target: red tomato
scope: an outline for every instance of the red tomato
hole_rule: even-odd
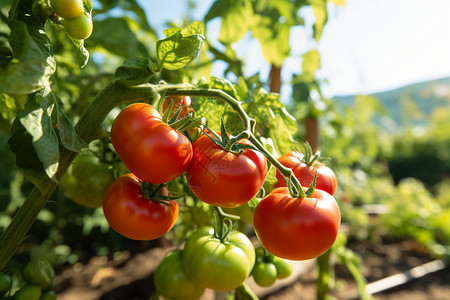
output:
[[[170,114],[169,118],[173,117],[175,112],[181,107],[183,107],[177,119],[178,120],[182,119],[190,113],[192,108],[189,107],[191,103],[191,100],[189,96],[169,96],[164,99],[162,110],[163,108],[163,113],[167,110],[170,104],[170,101],[173,101],[172,113]]]
[[[178,216],[179,209],[177,202],[173,200],[167,201],[170,205],[168,205],[149,199],[145,199],[141,187],[142,181],[131,173],[120,177],[113,181],[106,191],[104,197],[102,205],[105,217],[112,228],[119,233],[126,237],[136,240],[149,240],[159,238],[170,230],[173,226]],[[161,190],[160,194],[164,196],[168,196],[169,192],[165,188]]]
[[[255,231],[258,237],[265,249],[274,255],[285,259],[294,260],[304,260],[313,258],[321,255],[327,251],[333,244],[339,232],[340,220],[340,209],[334,197],[327,193],[321,190],[315,190],[314,194],[308,197],[298,198],[292,198],[289,194],[288,187],[281,187],[274,190],[259,203],[255,209],[253,222]]]
[[[264,181],[268,171],[267,162],[264,156],[259,152],[248,149],[239,154],[235,154],[224,150],[213,142],[208,136],[203,135],[193,143],[194,155],[191,165],[185,174],[189,185],[195,195],[204,202],[216,206],[231,208],[237,207],[243,205],[249,201],[255,196],[260,189]],[[250,144],[249,140],[243,139],[238,143],[246,144]]]
[[[129,170],[138,177],[144,181],[156,184],[165,183],[179,176],[185,172],[189,165],[193,155],[192,146],[188,138],[162,121],[161,116],[155,108],[145,103],[135,103],[125,108],[116,118],[111,129],[111,141],[117,153]]]
[[[309,187],[313,180],[314,176],[317,170],[316,188],[325,191],[333,196],[337,186],[337,179],[335,173],[329,168],[319,163],[310,166],[302,162],[302,154],[296,151],[292,151],[285,154],[278,159],[279,162],[286,167],[292,169],[296,177],[300,182],[303,187]],[[283,187],[287,186],[285,181],[280,173],[277,169],[276,176],[278,180],[274,187]]]

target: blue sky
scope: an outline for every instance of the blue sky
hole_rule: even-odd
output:
[[[317,74],[320,78],[327,79],[329,83],[322,88],[327,97],[361,93],[365,94],[388,90],[416,82],[450,76],[450,0],[348,0],[345,7],[330,6],[329,19],[320,41],[317,45],[309,39],[311,32],[309,28],[294,28],[291,33],[292,56],[283,66],[283,82],[288,83],[293,73],[298,73],[301,68],[301,54],[316,47],[321,55],[322,67]],[[162,33],[166,22],[172,20],[180,20],[186,13],[188,1],[178,0],[140,0],[152,25]],[[268,75],[269,67],[260,54],[259,43],[248,35],[236,45],[237,53],[246,61],[245,71],[250,75],[258,71],[264,79]],[[202,19],[214,0],[196,0],[197,6],[191,19]],[[220,24],[220,20],[214,20],[208,27],[208,38],[214,40],[218,35],[217,29]],[[213,75],[220,76],[224,68],[219,64],[213,68]],[[313,18],[310,11],[306,10],[302,12],[307,21]],[[289,93],[289,88],[285,88],[281,93]]]

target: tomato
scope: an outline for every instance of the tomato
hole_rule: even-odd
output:
[[[235,154],[224,150],[216,144],[206,135],[202,135],[193,143],[194,155],[193,160],[186,173],[186,177],[189,185],[193,193],[201,200],[209,204],[216,206],[232,208],[244,205],[254,197],[258,192],[263,184],[268,171],[266,158],[259,152],[248,149],[239,154]],[[244,144],[251,144],[248,140],[244,139],[238,142]]]
[[[207,226],[212,224],[214,220],[214,217],[210,206],[207,204],[201,201],[196,201],[193,206],[192,209],[192,219],[193,223],[199,227]]]
[[[136,240],[149,240],[159,238],[169,231],[173,226],[178,216],[179,209],[177,202],[173,200],[167,201],[167,204],[162,203],[151,199],[146,199],[142,190],[142,181],[132,174],[127,174],[119,177],[112,182],[105,193],[102,205],[105,217],[112,228],[125,237]],[[163,196],[169,196],[167,189],[160,191]]]
[[[2,297],[4,295],[11,289],[12,285],[12,280],[10,275],[5,273],[1,273],[3,274],[0,274],[0,297]]]
[[[204,293],[204,288],[197,285],[186,273],[182,264],[182,254],[181,250],[175,250],[165,257],[154,272],[154,281],[156,288],[162,296],[167,297],[165,298],[184,300],[197,299]]]
[[[81,0],[50,0],[50,5],[54,12],[59,16],[63,18],[72,19],[74,19],[82,15],[84,10],[83,5],[83,1]]]
[[[39,300],[55,300],[57,299],[57,295],[56,294],[53,290],[48,290],[50,291],[43,292]]]
[[[52,266],[46,261],[41,259],[35,259],[28,262],[23,271],[23,276],[26,281],[34,285],[39,285],[43,289],[47,288],[53,284],[54,275],[54,270]]]
[[[76,203],[91,208],[96,208],[101,206],[104,193],[110,184],[114,179],[114,172],[111,166],[108,164],[101,162],[99,158],[89,150],[83,150],[74,160],[72,164],[64,175],[62,181],[66,195]]]
[[[85,14],[81,14],[79,17],[72,19],[65,19],[64,22],[64,27],[67,34],[71,37],[75,39],[82,40],[89,38],[92,33],[93,29],[93,25],[92,20],[90,17]]]
[[[39,300],[41,296],[42,292],[41,286],[37,285],[26,285],[15,293],[14,298],[14,300]]]
[[[163,122],[161,116],[156,109],[149,105],[144,103],[136,103],[127,107],[121,111],[114,121],[111,130],[111,137],[112,143],[118,155],[131,172],[144,181],[156,184],[165,183],[179,176],[185,172],[189,166],[193,155],[192,146],[188,138],[168,125]]]
[[[252,244],[246,235],[237,231],[231,232],[229,241],[225,243],[214,237],[214,229],[210,227],[202,227],[193,233],[187,240],[182,255],[182,261],[185,269],[190,278],[200,286],[218,291],[229,291],[234,289],[241,285],[246,278],[250,275],[255,261],[255,251]]]
[[[291,260],[301,260],[310,259],[319,256],[327,251],[334,242],[339,232],[340,220],[340,210],[335,198],[326,192],[316,189],[312,196],[307,197],[293,198],[289,194],[288,187],[281,187],[274,190],[259,203],[254,212],[253,222],[255,231],[261,243],[265,249],[274,255],[283,258]]]
[[[264,263],[259,263],[255,264],[252,274],[254,280],[257,285],[264,287],[268,287],[274,284],[277,278],[277,270],[274,264],[269,262],[262,262]]]
[[[188,115],[191,111],[190,104],[191,104],[191,100],[189,96],[166,96],[164,100],[162,110],[163,108],[163,113],[167,110],[169,106],[171,101],[173,101],[172,112],[169,116],[169,118],[172,118],[177,110],[181,107],[183,107],[182,108],[178,117],[177,118],[178,121]]]
[[[242,221],[248,224],[252,224],[253,218],[253,214],[252,210],[248,204],[249,203],[247,203],[243,205],[238,207],[232,208],[224,208],[223,211],[230,214],[239,216],[241,221]]]
[[[314,164],[310,166],[302,162],[302,154],[296,151],[292,151],[285,154],[277,160],[286,167],[292,169],[295,176],[300,182],[303,187],[309,187],[313,181],[316,172],[317,170],[316,188],[325,191],[330,194],[333,195],[337,187],[337,179],[335,173],[331,169],[326,166],[319,163]],[[274,187],[285,187],[286,183],[279,171],[277,171],[276,176],[278,180]]]
[[[293,272],[293,268],[292,264],[288,261],[278,257],[274,256],[272,262],[275,266],[277,270],[277,278],[279,278],[280,279],[289,277],[292,273]]]

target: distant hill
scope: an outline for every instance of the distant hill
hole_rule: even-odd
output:
[[[426,117],[430,115],[433,110],[437,107],[450,106],[450,77],[438,79],[407,85],[407,86],[388,91],[371,94],[374,96],[384,105],[393,121],[399,126],[401,126],[402,116],[406,108],[405,104],[407,103],[410,110],[416,110],[417,113],[421,114],[423,118],[419,118],[413,122],[419,124],[426,122]],[[350,95],[346,96],[342,96],[334,97],[332,100],[351,106],[354,100],[355,95]]]

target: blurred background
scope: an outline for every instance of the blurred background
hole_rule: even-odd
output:
[[[307,140],[317,149],[337,174],[339,185],[336,198],[340,204],[347,252],[336,251],[333,266],[335,277],[332,293],[339,299],[352,299],[344,292],[434,261],[440,262],[439,272],[429,274],[393,289],[387,286],[372,297],[376,299],[447,299],[450,294],[450,270],[446,267],[450,254],[450,68],[450,0],[333,0],[327,1],[195,0],[99,0],[93,2],[94,33],[84,44],[90,53],[90,61],[83,70],[78,68],[73,48],[61,26],[47,24],[46,31],[52,42],[58,67],[53,79],[55,91],[74,123],[93,97],[112,78],[115,69],[128,59],[145,56],[155,59],[155,42],[164,37],[163,30],[169,27],[184,27],[195,19],[205,22],[207,40],[197,60],[181,72],[165,72],[161,78],[169,82],[198,82],[203,77],[223,77],[236,84],[243,77],[247,83],[280,94],[280,101],[286,107],[287,125],[281,128],[274,122],[279,135],[287,134],[297,141]],[[31,257],[46,257],[56,268],[55,288],[61,299],[148,299],[152,292],[151,274],[166,251],[183,232],[183,219],[167,237],[151,242],[137,242],[125,239],[110,229],[100,208],[92,209],[74,202],[71,183],[64,182],[40,214],[30,233],[9,265],[9,270],[20,270]],[[0,234],[4,231],[30,191],[32,186],[14,164],[14,156],[8,146],[12,116],[2,102],[0,141]],[[314,290],[315,269],[299,276],[282,289],[263,293],[262,299],[317,299]],[[2,18],[0,32],[7,34],[6,17],[12,1],[6,0],[0,3]],[[278,141],[280,155],[290,148]],[[111,123],[116,109],[105,122],[106,129]],[[94,150],[103,149],[104,145],[94,145]]]

